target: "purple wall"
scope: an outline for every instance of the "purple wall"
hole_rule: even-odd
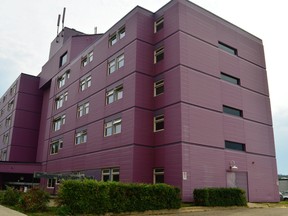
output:
[[[36,155],[36,138],[30,142],[22,142],[21,148],[32,149],[26,156],[19,156],[20,147],[14,146],[15,156],[25,160],[36,156],[36,161],[42,163],[42,172],[54,173],[81,172],[101,180],[101,169],[120,167],[120,182],[153,182],[153,168],[164,168],[164,182],[181,188],[183,201],[191,201],[194,188],[229,186],[227,179],[231,173],[229,165],[234,160],[238,168],[234,175],[241,177],[240,187],[246,190],[249,202],[278,201],[277,171],[276,164],[271,112],[263,47],[261,40],[186,0],[175,0],[166,5],[154,14],[137,6],[103,35],[81,36],[74,36],[64,41],[61,48],[55,46],[51,52],[56,52],[43,67],[39,75],[40,81],[39,86],[43,95],[42,108],[40,104],[32,105],[39,95],[27,96],[19,94],[19,103],[31,111],[27,116],[18,111],[15,115],[15,125],[31,130],[28,134],[14,129],[15,137],[34,137],[31,131],[37,131],[37,122],[41,121]],[[104,121],[121,117],[122,120],[121,133],[104,138]],[[108,105],[104,102],[107,91],[123,84],[123,98]],[[107,76],[108,63],[122,54],[125,58],[125,65]],[[153,117],[160,113],[165,115],[165,130],[153,133]],[[125,36],[110,48],[108,44],[109,36],[118,30],[125,25]],[[225,149],[225,140],[246,144],[246,151],[241,152]],[[50,155],[49,151],[51,142],[60,137],[63,141],[63,148],[56,154]],[[165,92],[157,97],[153,97],[153,84],[160,79],[164,80]],[[223,104],[243,111],[243,117],[239,117],[223,114]],[[87,143],[75,145],[75,132],[87,129]],[[231,55],[218,48],[218,40],[238,50],[238,55]],[[53,119],[65,114],[66,119],[60,130],[52,131]],[[241,85],[234,85],[221,79],[221,72],[239,78]],[[85,102],[89,102],[89,114],[77,118],[77,107]],[[164,46],[164,60],[153,64],[154,50]],[[68,91],[68,98],[60,109],[55,109],[55,98]],[[83,91],[79,90],[80,80],[91,75],[91,86]],[[164,28],[154,34],[154,21],[160,17],[164,17]],[[70,69],[70,77],[60,89],[57,85],[58,78]],[[94,52],[93,61],[81,68],[81,59],[92,51]],[[68,62],[59,69],[59,59],[67,50]],[[30,124],[24,123],[31,119]]]

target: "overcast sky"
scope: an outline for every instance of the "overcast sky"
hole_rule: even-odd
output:
[[[66,10],[65,26],[90,34],[94,33],[94,27],[98,27],[98,33],[102,33],[106,31],[114,24],[137,5],[141,6],[153,12],[157,10],[169,1],[164,0],[53,0],[8,0],[1,1],[0,10],[0,98],[21,73],[38,75],[42,67],[48,59],[50,43],[56,36],[57,15],[62,13],[64,6]],[[287,41],[288,37],[288,0],[240,0],[193,0],[191,1],[262,39],[264,44],[272,110],[278,169],[278,174],[288,174],[288,99],[287,95],[288,91],[288,73],[286,65],[288,45]]]

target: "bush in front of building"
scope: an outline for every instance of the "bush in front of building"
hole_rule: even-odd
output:
[[[20,191],[11,187],[7,187],[7,188],[4,193],[3,196],[3,198],[1,204],[10,206],[14,206],[18,204],[21,194]]]
[[[180,194],[180,190],[174,187],[164,184],[157,184],[153,185],[149,184],[127,184],[115,182],[100,182],[93,180],[66,180],[61,183],[58,194],[58,202],[60,206],[64,206],[73,213],[92,214],[104,214],[108,212],[118,213],[123,212],[142,211],[164,209],[175,209],[180,208],[181,204]]]
[[[200,206],[246,206],[247,202],[245,192],[244,190],[237,188],[205,188],[203,189],[195,189],[193,193],[193,194],[195,205]]]
[[[26,193],[22,193],[19,200],[19,204],[18,204],[21,209],[26,212],[33,212],[46,210],[47,206],[47,205],[49,202],[50,195],[45,191],[41,189],[37,188],[31,188],[33,189],[29,189]]]

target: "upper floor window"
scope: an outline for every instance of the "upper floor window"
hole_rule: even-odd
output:
[[[160,80],[155,82],[154,83],[154,96],[157,96],[163,93],[164,93],[164,80]]]
[[[59,140],[52,141],[52,143],[50,145],[50,155],[57,154],[57,153],[60,151],[58,150],[63,148],[63,143],[62,139],[57,139]]]
[[[7,107],[8,111],[11,111],[14,107],[14,100],[10,100],[12,101],[9,101],[8,105],[8,109]]]
[[[82,143],[86,143],[87,141],[87,130],[83,130],[81,131],[76,133],[75,138],[75,144],[77,145]]]
[[[123,98],[123,86],[121,85],[111,90],[106,93],[106,104],[110,104],[114,102],[114,101],[121,100],[119,99]]]
[[[221,79],[231,83],[233,84],[240,85],[240,79],[227,74],[221,72]]]
[[[11,115],[7,117],[5,121],[5,125],[6,127],[10,127],[12,122],[12,116]]]
[[[4,95],[2,99],[3,104],[4,103],[6,99],[7,95]]]
[[[63,74],[63,75],[59,77],[57,81],[58,83],[58,88],[60,88],[64,86],[68,78],[69,80],[70,76],[70,70],[69,70],[67,71]]]
[[[154,62],[155,64],[164,59],[164,47],[160,47],[162,48],[158,48],[158,49],[154,51]]]
[[[61,67],[67,62],[68,58],[68,54],[66,51],[60,58],[59,67]]]
[[[66,117],[67,116],[63,115],[59,117],[58,117],[53,120],[53,130],[56,131],[60,130],[62,125],[66,124],[65,123],[65,119]]]
[[[84,78],[81,80],[80,81],[80,90],[83,91],[91,86],[91,76],[87,76],[89,77]]]
[[[67,101],[68,97],[68,92],[66,92],[62,94],[55,99],[55,105],[56,109],[58,109],[62,107],[64,103],[64,101]]]
[[[162,17],[158,19],[158,20],[154,22],[154,31],[155,33],[161,30],[162,28],[163,30],[164,24],[164,18]]]
[[[0,118],[4,113],[4,109],[1,109],[0,114]]]
[[[156,132],[164,130],[164,116],[162,113],[161,115],[155,116],[154,119],[154,132]]]
[[[81,66],[85,67],[88,63],[92,62],[93,58],[93,51],[89,52],[86,56],[84,56],[81,61]]]
[[[5,133],[3,136],[3,142],[4,144],[8,144],[9,140],[9,133]]]
[[[17,93],[16,92],[17,85],[15,83],[10,89],[10,95]]]
[[[121,132],[121,118],[117,119],[116,119],[105,123],[104,128],[105,131],[104,134],[105,137],[110,136],[114,134],[122,133]]]
[[[229,141],[225,141],[225,148],[228,149],[240,151],[246,151],[246,149],[245,144],[240,143],[236,142]]]
[[[243,117],[243,113],[242,110],[241,110],[234,108],[223,105],[223,111],[224,113],[236,116]]]
[[[236,55],[238,54],[237,49],[234,48],[221,42],[218,42],[218,47],[223,50],[231,54]]]
[[[125,61],[124,56],[124,54],[121,55],[116,58],[112,60],[108,63],[108,74],[112,74],[114,72],[118,69],[124,66]]]
[[[5,150],[1,150],[0,159],[2,161],[6,161],[7,159],[7,151]]]
[[[81,116],[85,115],[89,113],[89,102],[87,102],[83,104],[78,106],[77,112],[77,116],[79,117],[83,117]]]
[[[124,26],[120,28],[119,27],[118,31],[115,32],[109,36],[109,46],[113,46],[116,42],[125,37],[125,26]]]
[[[102,181],[117,181],[117,183],[120,179],[120,169],[118,168],[105,168],[107,169],[102,169]]]

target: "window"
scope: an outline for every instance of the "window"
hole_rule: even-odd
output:
[[[229,141],[225,141],[225,148],[228,149],[240,151],[246,151],[245,144],[235,142]]]
[[[223,50],[231,54],[235,55],[239,54],[237,52],[237,49],[234,48],[221,42],[218,42],[218,47]]]
[[[117,58],[117,69],[118,69],[124,66],[124,55],[123,54]]]
[[[112,74],[114,72],[118,69],[124,66],[124,54],[123,54],[119,56],[115,59],[111,60],[108,64],[108,74]]]
[[[7,159],[7,151],[6,150],[2,150],[0,156],[0,160],[2,161],[6,161]]]
[[[14,107],[14,100],[11,100],[8,104],[8,111],[11,111]]]
[[[243,117],[243,113],[242,110],[241,110],[234,108],[223,105],[223,111],[224,113],[236,116]]]
[[[5,121],[5,125],[6,127],[10,127],[11,125],[12,120],[12,116],[11,115],[7,117]]]
[[[240,85],[240,79],[226,74],[221,72],[221,79],[231,83],[233,84]]]
[[[159,116],[155,116],[154,119],[154,132],[156,132],[164,130],[164,115],[157,115]]]
[[[88,63],[92,62],[93,58],[93,51],[89,52],[86,56],[84,56],[81,61],[81,66],[85,67]]]
[[[58,78],[58,88],[60,88],[64,86],[66,82],[66,80],[70,78],[70,70],[69,70],[65,72],[62,76]]]
[[[0,118],[4,113],[4,109],[1,109],[0,114]]]
[[[119,38],[120,39],[124,38],[125,34],[125,26],[121,28],[121,30],[120,28],[118,32]]]
[[[112,34],[109,38],[109,46],[113,46],[117,41],[117,36],[115,32],[114,34]]]
[[[164,19],[162,16],[161,18],[157,20],[154,24],[154,31],[155,33],[161,30],[162,28],[163,30],[164,24]]]
[[[156,82],[154,82],[154,96],[157,96],[163,93],[164,93],[164,80],[160,80]]]
[[[67,52],[65,52],[60,58],[59,68],[60,67],[61,67],[67,62],[68,58]]]
[[[16,84],[14,85],[10,88],[10,95],[11,95],[16,93],[16,89],[17,85]]]
[[[56,131],[60,130],[62,125],[66,124],[65,123],[65,117],[67,116],[63,115],[62,116],[57,118],[53,120],[53,130]]]
[[[79,117],[83,117],[81,116],[85,115],[89,113],[89,102],[87,102],[79,106],[78,105],[77,113],[78,118]]]
[[[91,76],[89,76],[85,78],[80,81],[80,90],[83,91],[91,86]]]
[[[117,119],[112,121],[106,122],[104,127],[105,131],[104,135],[105,137],[110,136],[114,134],[122,133],[121,132],[121,118]]]
[[[47,188],[54,188],[56,183],[57,179],[53,178],[49,178],[47,181]]]
[[[62,107],[64,103],[64,101],[67,101],[68,97],[68,92],[65,92],[65,93],[59,96],[55,99],[55,105],[56,109],[58,109]]]
[[[164,169],[162,168],[155,168],[153,171],[153,183],[155,184],[160,183],[164,183]]]
[[[5,133],[3,136],[3,142],[4,144],[8,144],[9,140],[9,133]]]
[[[120,28],[118,28],[120,29],[109,36],[109,46],[113,46],[118,41],[125,37],[125,26],[124,26]]]
[[[4,103],[6,99],[6,97],[8,96],[4,95],[2,101]]]
[[[159,62],[160,61],[164,59],[164,48],[162,47],[154,51],[154,64]]]
[[[106,104],[110,104],[116,101],[121,99],[122,97],[123,99],[123,86],[121,86],[123,85],[119,86],[111,90],[106,93]]]
[[[60,138],[59,140],[53,141],[50,145],[50,155],[57,154],[59,151],[60,148],[61,150],[63,146],[63,142]]]
[[[84,131],[77,132],[75,136],[75,144],[77,145],[82,143],[86,143],[87,141],[87,130],[82,130]]]
[[[105,169],[102,169],[102,181],[117,181],[117,183],[120,179],[120,169],[118,168],[109,168]]]

